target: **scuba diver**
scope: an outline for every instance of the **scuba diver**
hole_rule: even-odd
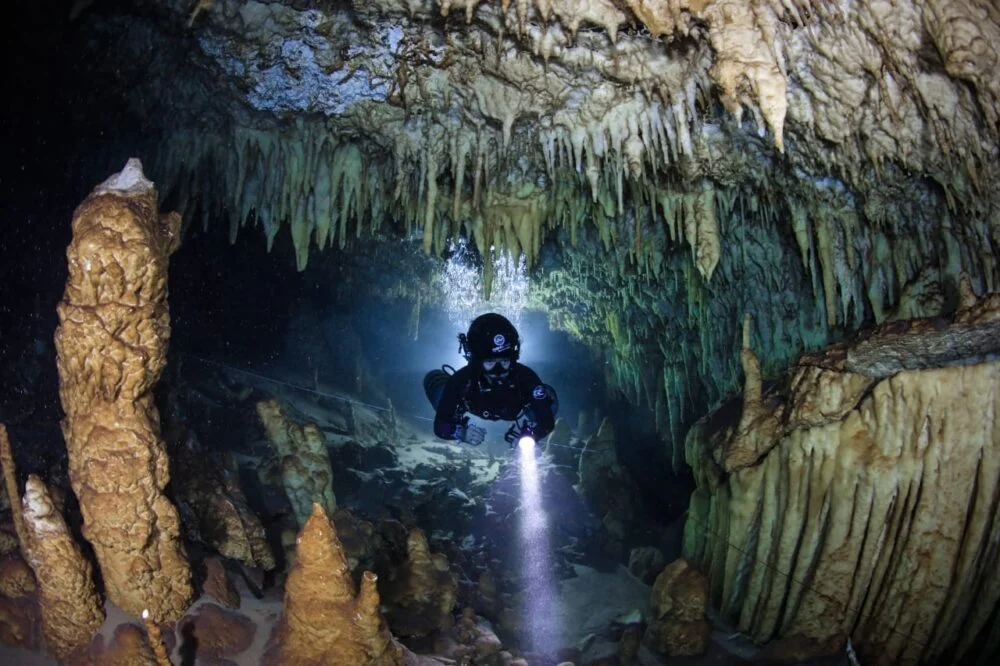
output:
[[[467,365],[456,371],[448,365],[428,373],[424,379],[425,393],[436,411],[434,430],[437,437],[461,441],[476,447],[484,441],[486,429],[470,422],[467,412],[490,421],[513,421],[504,438],[511,446],[523,436],[532,442],[547,435],[553,430],[558,401],[554,389],[541,381],[533,370],[519,363],[520,341],[517,331],[510,321],[495,312],[478,316],[471,324],[466,334],[459,334],[459,351],[468,361]]]

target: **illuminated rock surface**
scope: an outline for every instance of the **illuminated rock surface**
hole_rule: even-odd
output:
[[[175,213],[159,216],[153,184],[145,179],[139,160],[130,160],[124,169],[97,187],[76,210],[72,221],[73,241],[67,250],[69,274],[63,299],[58,307],[60,325],[56,333],[61,402],[66,415],[62,425],[69,456],[69,474],[84,517],[83,534],[94,547],[108,598],[136,616],[148,607],[157,619],[177,619],[191,600],[190,570],[181,544],[178,511],[163,493],[170,477],[152,391],[165,364],[170,328],[166,298],[167,260],[179,244],[180,217]]]
[[[709,586],[706,577],[687,562],[681,559],[673,562],[661,572],[654,583],[651,604],[652,617],[644,640],[659,651],[671,656],[695,656],[703,654],[708,647],[712,630],[706,618],[709,598]]]
[[[852,358],[881,359],[862,366],[880,369],[891,363],[927,365],[913,351],[929,352],[943,362],[934,344],[916,345],[924,334],[936,341],[955,335],[952,351],[960,350],[971,325],[995,320],[998,300],[995,295],[957,313],[952,321],[913,321],[902,336],[888,325],[850,346],[802,358],[779,388],[762,393],[755,355],[745,346],[743,356],[747,379],[740,419],[733,418],[733,404],[701,420],[687,438],[687,453],[698,482],[686,528],[684,553],[710,576],[713,602],[757,642],[783,638],[813,646],[814,654],[839,650],[849,635],[863,663],[925,663],[991,654],[1000,639],[990,622],[998,602],[995,504],[1000,494],[998,407],[1000,403],[1000,363],[951,354],[952,365],[871,377],[848,370]]]

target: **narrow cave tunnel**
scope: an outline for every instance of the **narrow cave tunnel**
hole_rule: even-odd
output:
[[[5,24],[0,209],[8,231],[0,237],[0,659],[2,664],[240,664],[578,666],[653,664],[993,664],[1000,655],[1000,115],[1000,13],[994,0],[68,0],[14,5]]]

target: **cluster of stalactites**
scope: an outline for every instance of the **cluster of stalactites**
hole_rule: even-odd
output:
[[[588,184],[595,215],[622,218],[629,207],[628,192],[661,187],[672,171],[691,183],[717,171],[721,156],[733,161],[751,139],[706,121],[716,98],[738,121],[749,111],[763,140],[754,144],[784,149],[786,130],[797,139],[789,159],[813,172],[830,171],[855,187],[870,181],[869,164],[881,175],[895,166],[934,174],[951,197],[963,205],[987,193],[998,158],[995,128],[1000,91],[994,71],[1000,37],[1000,18],[987,0],[932,0],[886,14],[878,3],[845,4],[824,0],[679,0],[672,3],[550,0],[488,2],[476,0],[407,0],[410,28],[447,31],[447,68],[432,59],[404,74],[400,61],[419,57],[420,47],[399,47],[396,98],[408,113],[384,109],[323,123],[302,121],[284,130],[262,131],[237,128],[225,136],[171,137],[163,152],[182,200],[225,185],[215,212],[228,214],[233,234],[250,218],[263,227],[270,244],[283,224],[289,224],[299,269],[306,267],[311,246],[345,245],[350,237],[390,219],[421,239],[428,253],[442,253],[449,238],[465,231],[487,256],[490,249],[524,255],[531,266],[546,226],[569,222],[574,238],[580,214],[563,215],[575,202],[579,179]],[[830,319],[848,298],[825,279],[824,294]],[[374,15],[398,20],[399,3],[382,2],[367,9]],[[464,11],[471,25],[455,20],[424,26],[428,16]],[[918,55],[935,46],[945,70],[930,66]],[[212,170],[218,178],[188,177],[182,170]],[[814,241],[820,258],[835,238]],[[351,130],[339,135],[328,129],[334,126]]]
[[[536,261],[547,231],[564,228],[574,246],[583,225],[594,225],[605,251],[622,246],[640,271],[659,272],[665,254],[682,242],[691,248],[691,262],[703,280],[711,280],[724,242],[740,243],[741,216],[758,215],[791,230],[798,245],[804,274],[826,314],[826,326],[858,326],[870,316],[877,322],[893,316],[902,291],[923,281],[950,283],[964,270],[979,290],[997,289],[996,247],[1000,244],[1000,212],[988,207],[955,215],[952,200],[933,196],[929,189],[911,185],[909,191],[875,187],[859,196],[834,179],[774,183],[773,191],[751,189],[740,195],[705,178],[691,185],[669,184],[677,172],[654,173],[650,153],[669,159],[688,150],[675,129],[683,125],[667,106],[624,111],[626,131],[615,133],[616,123],[595,126],[590,132],[542,131],[543,174],[508,164],[499,138],[489,130],[467,131],[461,127],[397,133],[390,163],[378,163],[354,142],[342,142],[320,125],[300,124],[282,133],[235,128],[229,136],[178,134],[165,146],[157,176],[176,184],[180,208],[194,212],[213,182],[224,184],[224,192],[211,191],[213,206],[202,201],[200,211],[228,214],[231,241],[250,218],[263,228],[269,248],[283,224],[289,228],[299,270],[305,269],[311,247],[342,246],[365,230],[377,231],[386,216],[410,238],[420,234],[427,253],[442,254],[449,239],[465,233],[487,259],[486,278],[490,275],[489,257],[505,252],[525,258],[529,270]],[[642,157],[629,163],[627,145],[640,136]],[[669,232],[659,237],[646,227],[660,225]],[[229,156],[225,164],[214,163],[220,154]]]
[[[823,303],[828,326],[858,327],[871,318],[877,323],[914,316],[935,316],[948,308],[951,294],[956,293],[960,275],[965,273],[980,292],[994,292],[1000,285],[1000,266],[996,260],[1000,239],[1000,210],[989,209],[957,215],[950,210],[948,200],[933,196],[928,190],[916,187],[894,192],[892,201],[875,187],[862,202],[834,181],[822,181],[787,198],[788,217],[816,300]]]
[[[702,203],[690,198],[678,205],[669,195],[655,195],[656,179],[664,176],[664,165],[696,150],[690,123],[696,91],[692,90],[677,107],[633,105],[620,110],[620,122],[603,121],[584,131],[566,131],[561,127],[542,133],[539,145],[517,143],[505,149],[504,140],[495,130],[425,124],[395,133],[391,159],[369,154],[357,142],[341,140],[319,123],[298,123],[286,129],[266,131],[236,127],[226,134],[177,131],[162,145],[155,169],[186,220],[199,217],[204,227],[213,218],[228,218],[231,243],[247,223],[253,220],[264,233],[269,250],[283,225],[289,228],[299,271],[306,268],[311,248],[343,247],[364,232],[377,232],[387,217],[407,238],[421,237],[425,252],[441,255],[449,239],[465,233],[486,258],[500,252],[525,257],[529,270],[537,260],[546,228],[566,225],[575,241],[579,226],[594,219],[608,245],[618,236],[609,227],[627,213],[630,185],[666,214],[674,236],[683,236],[693,246],[700,272],[709,278],[719,243],[710,206],[711,188],[696,185]],[[539,149],[546,171],[537,173],[523,167],[519,151]]]

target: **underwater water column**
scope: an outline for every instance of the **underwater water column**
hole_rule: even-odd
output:
[[[562,633],[557,620],[560,614],[555,607],[558,602],[555,584],[552,574],[548,516],[541,500],[538,464],[535,447],[522,444],[519,448],[521,508],[519,531],[523,589],[522,620],[531,651],[553,654],[560,646],[557,642]]]

